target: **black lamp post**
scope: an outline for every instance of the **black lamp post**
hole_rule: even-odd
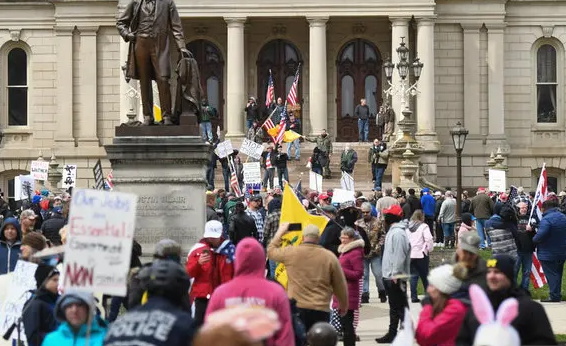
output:
[[[450,132],[453,142],[454,147],[456,151],[457,157],[457,192],[456,194],[457,202],[456,206],[457,222],[461,222],[461,206],[462,184],[462,171],[461,154],[463,150],[465,143],[466,138],[469,132],[467,129],[462,126],[461,122],[457,122],[456,126],[450,130]]]

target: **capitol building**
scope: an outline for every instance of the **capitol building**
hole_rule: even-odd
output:
[[[409,49],[410,63],[417,56],[424,65],[418,83],[419,94],[411,98],[410,104],[416,123],[416,137],[425,148],[421,158],[425,178],[442,186],[456,186],[456,156],[449,130],[460,121],[469,131],[462,159],[464,187],[486,186],[485,169],[490,153],[500,148],[506,158],[509,183],[534,190],[543,161],[547,164],[549,184],[558,190],[566,187],[565,119],[566,115],[565,90],[566,0],[369,0],[349,3],[342,0],[292,0],[274,3],[256,0],[177,0],[176,4],[182,20],[187,48],[193,52],[199,64],[204,92],[211,105],[217,108],[219,117],[213,122],[230,138],[243,137],[245,130],[244,109],[249,96],[255,96],[263,104],[270,70],[273,76],[276,97],[285,97],[296,71],[300,68],[299,98],[303,134],[317,134],[326,128],[335,142],[357,142],[357,121],[351,116],[360,99],[366,98],[372,114],[387,100],[383,91],[389,87],[382,65],[386,59],[399,60],[396,51],[402,40]],[[128,3],[124,0],[70,0],[34,1],[0,0],[0,187],[7,197],[13,197],[15,175],[29,173],[30,162],[42,154],[46,161],[54,153],[59,164],[77,164],[77,187],[94,186],[93,167],[100,158],[105,174],[111,169],[103,146],[112,143],[115,127],[126,121],[128,112],[139,113],[141,108],[135,97],[136,82],[126,83],[122,70],[129,49],[116,30],[116,16]],[[400,98],[397,94],[390,101],[400,121]]]

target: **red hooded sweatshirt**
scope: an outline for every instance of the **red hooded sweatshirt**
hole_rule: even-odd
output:
[[[286,292],[280,285],[265,278],[265,266],[266,256],[263,248],[255,238],[247,237],[240,241],[236,247],[235,262],[235,275],[232,280],[218,287],[213,293],[208,304],[205,319],[213,312],[222,309],[244,305],[251,306],[260,306],[269,308],[278,313],[281,327],[267,342],[266,346],[291,346],[295,344],[289,301]]]

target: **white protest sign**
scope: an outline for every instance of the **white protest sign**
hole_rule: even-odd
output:
[[[263,153],[263,145],[259,144],[247,139],[244,139],[241,146],[240,151],[240,152],[245,154],[248,156],[258,160],[261,158],[261,154]]]
[[[231,140],[225,140],[225,141],[218,144],[216,149],[215,151],[218,157],[220,158],[224,158],[233,153],[233,149],[232,145]]]
[[[355,191],[354,184],[354,178],[349,174],[345,172],[342,172],[342,176],[340,181],[341,185],[341,188],[348,191]]]
[[[137,198],[135,194],[88,189],[79,189],[74,192],[71,203],[68,227],[67,242],[65,246],[64,275],[63,288],[75,288],[87,291],[125,297],[127,289],[127,277],[129,269],[135,225]]]
[[[32,199],[35,188],[35,182],[34,178],[30,175],[21,175],[15,177],[14,184],[14,192],[15,200],[21,200]]]
[[[247,163],[243,163],[243,179],[245,184],[257,184],[262,182],[261,171],[259,162],[251,162]]]
[[[32,175],[33,179],[38,180],[44,181],[48,179],[48,175],[49,163],[48,161],[37,161],[37,160],[31,162],[30,174]]]
[[[77,165],[71,164],[67,165],[65,165],[63,171],[63,177],[62,184],[63,188],[67,189],[70,187],[75,187],[76,185],[77,171]]]
[[[11,280],[9,284],[9,288],[5,300],[2,305],[0,313],[0,335],[2,335],[22,316],[22,312],[24,305],[31,296],[30,290],[35,290],[36,288],[35,272],[37,268],[37,264],[32,263],[19,260],[11,276]],[[19,338],[26,342],[23,323],[20,325],[21,329]],[[12,339],[17,339],[18,335],[16,328],[12,334]]]
[[[350,191],[342,189],[334,189],[333,192],[332,202],[335,203],[342,203],[351,201],[355,201],[355,198],[354,191]]]
[[[490,191],[499,192],[505,192],[506,190],[506,172],[502,170],[489,169],[489,189]]]
[[[317,191],[322,194],[322,175],[319,174],[313,171],[309,171],[309,188],[312,190]]]

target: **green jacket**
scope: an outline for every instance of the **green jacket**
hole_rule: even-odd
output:
[[[201,122],[210,122],[212,117],[216,117],[217,112],[215,108],[209,105],[208,106],[204,106],[202,107],[202,111]]]
[[[321,136],[317,136],[319,137],[313,138],[304,137],[307,141],[311,142],[316,143],[316,146],[323,152],[330,154],[332,154],[332,150],[333,150],[332,146],[332,142],[328,135],[325,139]]]

